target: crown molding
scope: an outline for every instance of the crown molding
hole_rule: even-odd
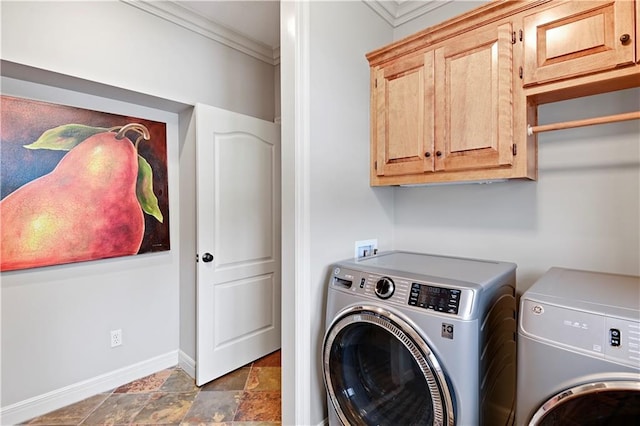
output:
[[[159,1],[149,0],[119,0],[122,2],[164,19],[271,65],[278,65],[280,61],[280,46],[273,48],[265,44],[245,36],[229,28],[204,17],[188,8],[181,5],[178,0]],[[361,0],[377,14],[394,28],[432,11],[454,0],[432,0],[418,1],[396,0]]]
[[[417,1],[395,0],[363,0],[364,3],[394,28],[395,28],[416,18],[432,11],[454,0],[439,0]]]
[[[122,2],[167,20],[194,32],[274,66],[280,64],[280,47],[273,48],[236,32],[229,28],[214,22],[183,6],[177,1],[128,0],[120,0]]]

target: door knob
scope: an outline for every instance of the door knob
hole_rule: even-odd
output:
[[[202,258],[203,262],[208,263],[213,261],[214,257],[213,255],[207,252],[208,253],[203,254]]]
[[[620,36],[620,42],[624,45],[625,45],[629,42],[631,37],[630,36],[629,34],[622,34],[624,35]]]

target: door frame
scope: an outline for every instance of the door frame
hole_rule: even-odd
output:
[[[282,424],[311,424],[312,373],[316,371],[312,361],[316,359],[312,352],[310,334],[312,330],[312,317],[317,311],[317,306],[311,305],[310,212],[310,46],[310,2],[280,2],[281,67],[281,110],[282,122],[281,151],[282,189],[281,193],[282,217],[282,264],[281,268],[282,286],[282,389]]]

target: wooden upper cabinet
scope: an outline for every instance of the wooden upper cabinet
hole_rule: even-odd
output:
[[[635,9],[636,13],[635,20],[636,23],[635,30],[636,37],[640,36],[640,0],[635,0]],[[637,37],[635,41],[636,49],[636,63],[640,65],[640,42],[638,42]]]
[[[578,1],[564,2],[533,13],[524,17],[524,86],[574,77],[633,64],[636,59],[636,35],[634,27],[635,2],[627,0],[617,1]]]
[[[635,40],[640,34],[640,0],[577,1],[549,0],[514,1],[496,0],[484,4],[473,10],[403,38],[367,54],[371,72],[371,138],[370,185],[406,185],[442,182],[537,178],[537,135],[527,133],[528,126],[537,125],[537,108],[539,104],[640,86],[640,44]]]
[[[371,100],[376,110],[371,112],[375,115],[374,143],[375,161],[374,168],[377,176],[389,176],[411,174],[433,171],[434,163],[431,154],[434,139],[433,118],[434,111],[433,96],[433,51],[400,58],[382,67],[372,69],[374,83]]]
[[[406,175],[415,175],[441,171],[484,169],[511,165],[513,160],[512,145],[513,111],[512,98],[512,25],[508,23],[497,26],[492,25],[457,36],[438,49],[400,57],[382,66],[373,68],[374,87],[371,102],[375,105],[374,166],[376,178]]]
[[[513,110],[512,69],[513,30],[510,22],[501,25],[484,27],[454,38],[435,51],[435,69],[436,83],[435,87],[436,109],[435,169],[439,171],[463,170],[510,166],[513,161]]]

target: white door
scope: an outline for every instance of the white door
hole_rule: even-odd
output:
[[[280,348],[281,329],[280,310],[281,297],[280,266],[280,125],[205,105],[199,103],[195,109],[196,133],[197,203],[197,314],[196,382],[199,386]]]

